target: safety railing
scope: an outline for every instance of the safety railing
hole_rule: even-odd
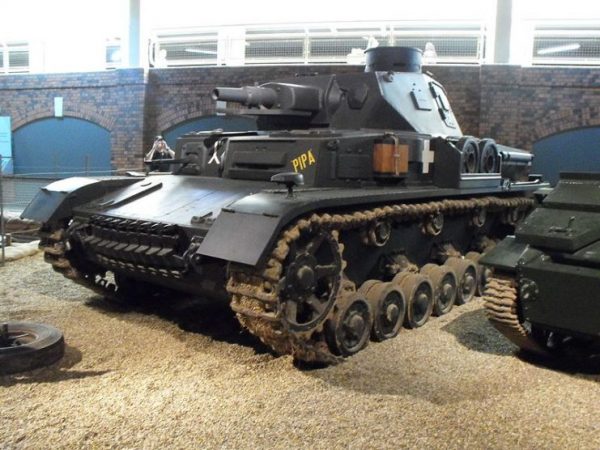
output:
[[[480,21],[462,22],[408,22],[379,22],[300,24],[293,24],[273,26],[258,26],[254,25],[214,28],[155,30],[149,44],[149,62],[154,67],[166,67],[212,65],[307,64],[364,64],[364,50],[379,45],[414,46],[422,49],[432,62],[447,63],[480,64],[485,60],[486,24]]]

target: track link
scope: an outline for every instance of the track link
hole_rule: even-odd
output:
[[[515,209],[525,211],[533,206],[533,200],[525,198],[509,198],[486,197],[461,200],[446,200],[415,204],[402,204],[392,205],[344,214],[314,214],[307,218],[301,219],[287,228],[280,236],[265,266],[261,268],[254,268],[237,264],[230,264],[227,290],[231,296],[231,306],[241,324],[279,354],[290,354],[299,360],[332,364],[339,362],[343,359],[332,353],[328,347],[323,336],[323,328],[326,321],[330,319],[335,312],[335,306],[317,327],[309,331],[298,332],[290,329],[282,313],[282,301],[280,297],[280,283],[284,273],[284,264],[292,243],[301,237],[302,233],[324,231],[330,232],[337,238],[339,231],[364,228],[379,221],[389,219],[399,222],[420,222],[437,214],[452,215],[462,215],[471,214],[481,209],[504,212]],[[354,292],[356,288],[353,283],[347,281],[343,282],[335,303],[342,301],[348,293]],[[339,249],[343,253],[343,244]]]
[[[536,342],[529,330],[525,328],[519,316],[518,307],[519,300],[516,285],[516,280],[509,278],[490,277],[486,285],[483,298],[486,314],[491,324],[508,339],[523,350],[545,356],[549,355],[547,350]]]

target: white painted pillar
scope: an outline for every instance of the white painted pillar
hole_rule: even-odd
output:
[[[140,0],[129,0],[128,17],[127,49],[127,66],[132,68],[141,67],[141,60],[140,56],[141,46],[140,17]]]
[[[512,0],[497,0],[495,28],[494,51],[494,63],[503,64],[508,64],[510,61],[510,57],[512,22]]]

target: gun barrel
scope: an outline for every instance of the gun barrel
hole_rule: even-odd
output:
[[[219,87],[215,88],[212,93],[212,98],[215,100],[236,102],[251,107],[263,106],[269,108],[273,106],[277,103],[277,94],[274,89],[261,87],[250,86],[246,86],[241,88]]]
[[[533,158],[533,154],[522,150],[514,149],[510,149],[504,146],[499,145],[498,148],[503,161],[512,163],[517,164],[527,164],[531,162]]]

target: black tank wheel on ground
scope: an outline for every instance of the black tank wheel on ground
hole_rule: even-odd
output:
[[[326,338],[330,348],[334,354],[344,356],[350,356],[362,350],[368,344],[372,321],[372,315],[371,308],[367,300],[359,293],[350,293],[346,298],[341,300],[337,306],[337,310],[332,320],[327,322],[326,333]]]
[[[445,266],[439,266],[435,264],[427,264],[420,269],[422,273],[430,277],[432,283],[434,288],[434,298],[433,315],[440,316],[446,314],[451,311],[455,303],[457,294],[458,284],[456,276],[452,268]]]
[[[281,280],[282,292],[283,315],[290,329],[296,331],[305,331],[313,328],[326,318],[334,304],[340,285],[342,266],[340,247],[335,237],[330,233],[323,231],[302,237],[295,241],[291,247],[287,260],[289,262],[285,271],[285,277]]]
[[[452,268],[456,274],[458,282],[458,289],[456,301],[457,306],[470,302],[474,297],[477,287],[477,271],[475,263],[473,261],[463,258],[451,257],[446,260],[445,264]]]
[[[377,341],[381,341],[395,337],[400,331],[406,312],[406,302],[403,292],[396,286],[391,283],[385,283],[379,282],[370,288],[366,294],[367,299],[370,303],[373,314],[373,323],[371,335],[372,340]]]
[[[0,325],[0,375],[9,374],[26,371],[52,364],[61,359],[64,353],[64,339],[62,333],[54,327],[44,324],[25,322],[8,322]]]
[[[408,328],[417,328],[422,326],[427,322],[431,315],[433,310],[433,297],[434,289],[428,277],[420,274],[412,273],[403,274],[401,273],[394,278],[393,283],[399,285],[403,292],[407,303],[407,308],[404,323]]]

